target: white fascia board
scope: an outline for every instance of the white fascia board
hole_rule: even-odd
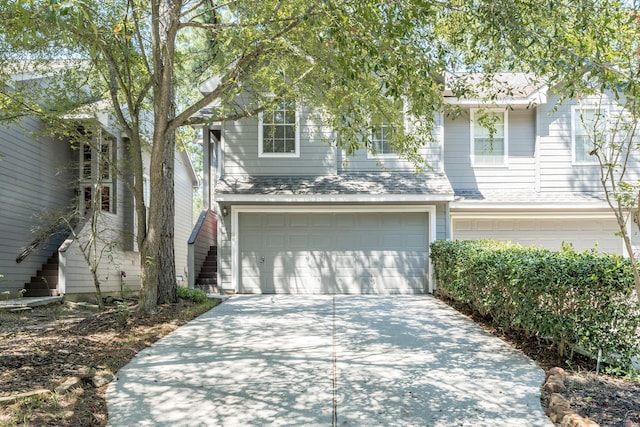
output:
[[[197,175],[192,161],[188,153],[184,150],[179,150],[180,155],[191,179],[193,189],[198,188],[199,184],[199,180]]]
[[[443,98],[443,101],[448,104],[476,108],[484,108],[493,106],[497,107],[516,106],[525,106],[523,107],[547,104],[547,86],[543,86],[525,97],[517,98],[504,98],[491,100],[478,98],[472,98],[468,99],[464,98],[459,98],[451,96]]]
[[[444,102],[448,104],[466,107],[475,108],[503,107],[514,106],[519,106],[524,107],[541,104],[536,100],[532,100],[527,98],[513,99],[484,100],[478,99],[467,99],[449,98],[445,98]]]
[[[296,196],[290,195],[223,195],[217,194],[214,199],[219,203],[343,203],[347,202],[354,203],[388,203],[425,202],[445,202],[454,200],[453,194],[449,195],[385,195],[381,196],[363,195],[300,195]]]

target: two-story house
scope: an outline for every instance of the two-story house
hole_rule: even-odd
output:
[[[122,290],[136,291],[140,284],[139,254],[136,243],[136,223],[132,195],[124,184],[122,175],[115,172],[115,165],[125,172],[128,142],[111,116],[101,112],[86,112],[65,118],[77,126],[78,136],[74,144],[65,138],[48,137],[44,123],[32,117],[26,117],[13,124],[1,124],[0,132],[0,291],[16,295],[22,289],[26,289],[24,296],[66,295],[71,298],[91,297],[95,290],[88,264],[79,248],[78,242],[61,218],[76,210],[86,217],[76,222],[76,235],[86,236],[90,229],[89,212],[94,202],[99,211],[97,228],[99,265],[98,273],[103,293],[116,293]],[[175,151],[175,178],[176,202],[175,237],[176,273],[186,286],[189,271],[187,241],[193,224],[192,192],[198,181],[186,152]],[[40,80],[47,76],[33,73],[20,76],[23,84],[25,79]],[[148,167],[150,156],[145,152],[144,162]],[[96,187],[101,189],[99,197],[92,193]]]
[[[487,102],[477,99],[457,99],[445,92],[445,102],[456,109],[456,115],[443,112],[437,119],[434,142],[426,143],[420,153],[433,168],[416,175],[414,165],[396,156],[385,141],[384,126],[372,133],[373,152],[363,149],[347,157],[340,148],[326,143],[332,131],[315,122],[313,116],[293,103],[281,103],[276,110],[263,113],[258,117],[218,123],[203,130],[205,166],[205,204],[217,213],[218,287],[241,293],[297,293],[398,294],[431,292],[434,285],[430,278],[429,244],[436,239],[492,238],[558,249],[564,241],[581,250],[598,246],[599,250],[624,253],[614,216],[601,195],[598,165],[584,153],[576,111],[581,108],[576,101],[563,103],[555,110],[556,99],[547,95],[547,88],[530,83],[526,75],[508,74],[511,89]],[[490,115],[492,126],[477,117]]]

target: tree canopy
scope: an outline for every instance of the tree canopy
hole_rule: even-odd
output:
[[[435,114],[441,110],[444,74],[459,71],[523,71],[535,73],[560,88],[567,97],[588,89],[614,88],[635,97],[637,74],[637,15],[625,4],[607,0],[580,1],[566,0],[525,1],[401,0],[386,2],[367,0],[279,0],[218,2],[214,0],[117,0],[109,3],[96,0],[1,0],[0,16],[5,24],[0,35],[0,62],[5,83],[25,66],[61,77],[53,91],[41,91],[36,99],[11,84],[0,92],[0,104],[8,119],[23,113],[40,115],[50,120],[88,100],[106,99],[132,146],[129,155],[135,171],[131,184],[136,200],[142,273],[141,309],[147,311],[155,308],[157,283],[176,282],[171,270],[172,258],[172,163],[176,130],[187,124],[254,116],[280,98],[295,98],[297,102],[318,107],[319,117],[339,135],[334,142],[350,153],[366,144],[373,119],[379,117],[401,127],[406,113],[418,119],[408,133],[396,132],[391,143],[396,152],[424,167],[416,150],[431,138]],[[149,221],[144,213],[141,154],[147,130],[151,144]],[[77,66],[52,69],[52,61],[74,62]],[[197,86],[204,81],[216,82],[202,95]],[[252,103],[239,102],[241,94],[250,96]],[[145,123],[145,112],[152,112],[152,124]],[[465,96],[464,86],[455,94]],[[406,108],[396,108],[400,100]]]

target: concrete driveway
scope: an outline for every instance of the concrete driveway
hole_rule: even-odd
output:
[[[119,372],[107,391],[109,426],[243,426],[277,425],[296,426],[552,426],[540,406],[539,398],[544,372],[531,361],[431,296],[256,296],[235,296],[144,350]]]

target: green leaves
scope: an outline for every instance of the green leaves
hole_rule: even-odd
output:
[[[619,358],[612,362],[625,364],[638,353],[640,342],[637,332],[640,325],[640,314],[632,301],[633,277],[629,260],[618,256],[598,253],[594,250],[577,253],[567,244],[558,252],[532,247],[527,248],[509,243],[485,240],[481,241],[435,241],[430,248],[437,285],[436,291],[444,297],[469,304],[473,309],[490,318],[500,327],[517,330],[531,336],[551,339],[558,347],[559,352],[581,350],[595,355],[600,348],[606,356]]]

